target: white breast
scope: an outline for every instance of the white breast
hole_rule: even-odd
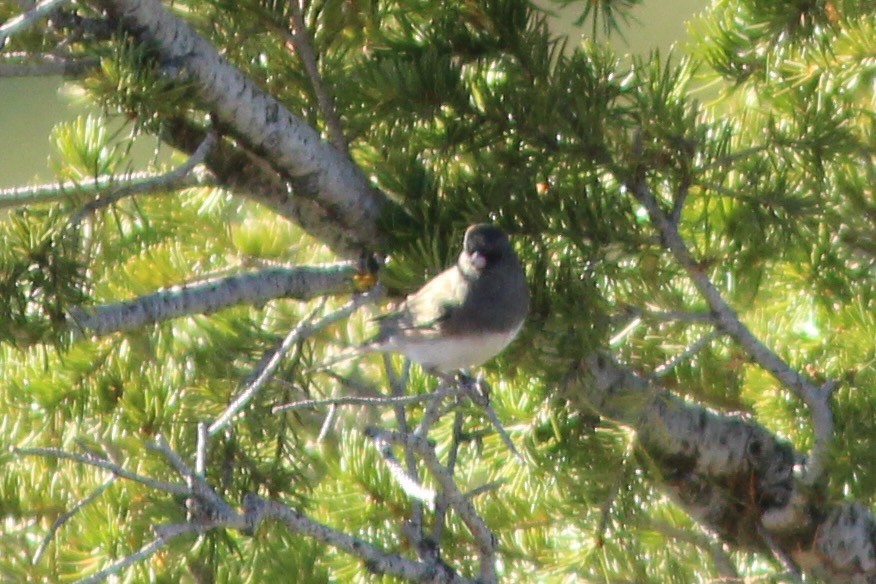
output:
[[[482,333],[471,336],[459,336],[448,338],[432,338],[424,339],[394,337],[378,348],[383,351],[403,353],[406,357],[426,368],[448,373],[479,365],[492,358],[500,352],[515,338],[523,323],[513,330],[503,333]]]

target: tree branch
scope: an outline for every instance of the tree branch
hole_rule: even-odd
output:
[[[191,173],[174,181],[170,186],[164,178],[165,174],[139,172],[122,175],[108,175],[100,176],[86,182],[74,182],[54,183],[34,186],[0,189],[0,209],[19,207],[34,204],[55,203],[79,196],[98,196],[106,192],[109,197],[120,191],[125,196],[166,193],[171,186],[177,190],[194,187],[213,186],[214,182],[207,174]]]
[[[372,301],[383,294],[382,288],[378,286],[366,293],[357,295],[347,304],[314,322],[312,321],[315,311],[303,319],[287,336],[272,356],[256,374],[253,380],[247,387],[208,428],[209,435],[213,436],[229,424],[234,415],[243,409],[275,373],[285,355],[294,345],[316,332],[334,323],[346,318],[361,306]]]
[[[7,53],[0,58],[0,78],[60,76],[69,77],[77,77],[85,72],[98,67],[100,63],[99,59],[91,57],[65,57],[49,54]]]
[[[597,353],[587,358],[568,377],[563,393],[574,405],[636,429],[639,443],[655,468],[662,473],[659,483],[678,504],[697,521],[736,549],[773,554],[758,529],[761,524],[774,541],[805,572],[833,583],[857,582],[876,577],[876,517],[863,505],[849,502],[829,503],[795,477],[794,467],[801,458],[789,445],[749,418],[718,413],[680,398],[622,367],[605,354]]]
[[[72,453],[56,448],[33,447],[13,448],[13,454],[28,456],[37,456],[67,460],[107,470],[120,477],[140,483],[150,488],[175,495],[188,496],[192,493],[188,487],[181,485],[153,479],[127,470],[114,462],[92,455]]]
[[[31,26],[39,20],[69,1],[70,0],[43,0],[34,5],[28,10],[20,15],[9,20],[0,27],[0,49],[3,48],[8,38],[25,30]]]
[[[68,510],[58,517],[52,524],[35,552],[32,560],[32,564],[38,564],[58,530],[78,512],[96,499],[112,485],[118,475],[114,474],[97,487],[86,497],[76,503]]]
[[[448,468],[441,464],[432,446],[427,439],[417,434],[397,432],[371,427],[366,430],[366,435],[376,440],[382,440],[388,443],[410,448],[420,456],[429,471],[438,483],[447,502],[459,515],[472,535],[480,553],[480,568],[479,581],[485,583],[497,583],[495,548],[495,537],[485,522],[478,514],[472,503],[457,487]]]
[[[166,10],[158,0],[105,0],[105,4],[120,17],[123,24],[133,34],[155,47],[163,59],[177,63],[196,88],[204,104],[224,127],[229,127],[239,139],[250,145],[289,178],[297,195],[317,200],[334,214],[340,226],[363,245],[375,245],[379,239],[377,220],[387,202],[385,196],[372,187],[357,167],[339,151],[321,140],[317,132],[304,121],[290,112],[276,99],[259,88],[239,70],[234,67],[187,24]]]
[[[99,197],[88,203],[75,215],[71,219],[72,224],[78,224],[86,216],[91,214],[100,209],[113,204],[124,198],[138,194],[145,191],[156,192],[178,189],[178,185],[191,175],[197,165],[201,164],[218,139],[216,131],[210,131],[196,150],[184,163],[165,173],[134,183],[129,183],[114,188],[104,195]]]
[[[830,395],[834,387],[831,383],[819,388],[798,372],[794,370],[775,353],[760,341],[741,321],[737,314],[727,303],[694,258],[681,236],[676,225],[666,217],[645,180],[641,178],[625,184],[647,210],[665,245],[705,299],[713,313],[719,328],[733,338],[761,366],[792,391],[808,406],[812,420],[815,439],[802,479],[807,485],[814,485],[822,479],[827,469],[834,432],[833,416],[829,404]]]
[[[71,328],[84,334],[100,336],[118,331],[132,330],[173,318],[196,314],[208,314],[238,304],[260,305],[270,300],[280,298],[292,298],[304,300],[319,296],[348,292],[353,288],[352,278],[358,271],[357,262],[341,262],[333,264],[284,268],[273,268],[173,287],[131,300],[92,307],[75,307],[70,310],[72,319]]]

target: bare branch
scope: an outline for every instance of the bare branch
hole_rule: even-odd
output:
[[[383,291],[380,285],[363,294],[355,295],[352,300],[340,308],[326,315],[312,323],[310,319],[315,315],[315,311],[307,316],[289,333],[280,346],[248,386],[209,427],[208,432],[211,437],[228,425],[233,417],[247,405],[258,392],[271,378],[276,371],[285,355],[294,345],[315,332],[347,317],[361,306],[382,295]]]
[[[104,192],[124,192],[124,196],[167,193],[168,185],[160,179],[165,175],[144,172],[121,175],[100,176],[86,182],[69,182],[0,189],[0,209],[19,207],[27,205],[60,202],[76,196],[98,196]],[[191,173],[175,182],[173,186],[176,190],[197,187],[212,186],[216,183],[204,173]]]
[[[333,99],[325,85],[319,72],[317,61],[311,38],[305,22],[299,0],[289,0],[291,16],[290,26],[292,34],[291,43],[301,59],[310,81],[327,126],[330,139],[335,148],[349,157],[349,152],[340,118],[337,113]]]
[[[657,378],[663,377],[670,373],[674,368],[690,359],[710,343],[714,340],[722,335],[721,331],[713,330],[699,337],[684,350],[654,369],[653,375]]]
[[[262,499],[253,494],[248,494],[244,500],[245,517],[249,529],[255,529],[263,520],[268,518],[280,521],[292,532],[306,535],[358,557],[365,562],[371,571],[394,576],[413,582],[427,582],[457,584],[473,584],[471,581],[459,575],[443,562],[425,563],[388,553],[364,541],[319,523],[280,503]]]
[[[366,430],[367,435],[375,439],[379,438],[389,443],[410,447],[419,455],[432,475],[438,483],[449,504],[458,514],[474,538],[480,554],[480,570],[479,581],[485,583],[497,583],[495,549],[495,537],[485,522],[478,514],[472,503],[457,487],[452,475],[446,467],[440,463],[433,447],[426,438],[415,433],[405,433],[382,430],[378,428],[371,427]]]
[[[27,456],[39,456],[67,460],[107,470],[120,477],[140,483],[150,488],[171,494],[183,496],[188,496],[193,493],[188,487],[178,484],[153,479],[127,470],[114,462],[91,455],[73,453],[56,448],[29,447],[25,448],[13,448],[14,453]]]
[[[91,307],[75,307],[70,310],[72,319],[71,328],[83,334],[101,336],[112,332],[136,329],[173,318],[197,314],[209,314],[237,304],[261,305],[273,299],[290,298],[305,300],[318,296],[347,292],[353,287],[352,278],[358,271],[357,262],[340,262],[331,264],[268,269],[177,286],[131,300]]]
[[[627,187],[646,208],[652,221],[660,233],[664,245],[673,255],[708,304],[720,329],[742,346],[755,361],[793,392],[808,406],[812,420],[815,439],[808,463],[801,478],[806,484],[813,485],[822,478],[828,465],[834,430],[833,417],[829,405],[831,387],[819,388],[804,376],[794,370],[775,353],[760,341],[741,321],[738,315],[728,304],[695,259],[682,238],[676,225],[666,217],[646,182],[642,179],[627,183]]]
[[[214,435],[223,429],[231,422],[232,418],[246,406],[273,376],[288,352],[299,342],[317,330],[311,327],[312,318],[323,308],[325,302],[324,298],[321,303],[310,311],[288,334],[273,353],[255,372],[247,386],[229,405],[223,412],[207,429],[207,437]]]
[[[115,203],[124,198],[138,194],[144,191],[154,192],[178,190],[178,185],[190,175],[197,165],[201,164],[218,139],[216,131],[211,131],[191,156],[181,165],[165,173],[152,177],[148,180],[125,184],[112,189],[106,195],[100,196],[87,204],[75,215],[71,219],[71,224],[76,225],[86,216],[91,214],[97,210]]]
[[[35,552],[32,561],[34,565],[38,564],[58,530],[77,513],[86,506],[96,499],[111,486],[118,476],[114,474],[97,487],[86,497],[76,503],[67,511],[61,515],[54,521]]]
[[[273,414],[291,410],[329,406],[357,405],[374,407],[404,405],[421,402],[463,393],[463,389],[444,387],[433,392],[424,394],[400,396],[370,397],[354,396],[343,396],[311,400],[305,400],[277,406],[272,409]]]
[[[0,27],[0,49],[2,49],[8,38],[25,30],[41,19],[68,2],[70,0],[43,0],[33,6],[24,13],[9,20]]]
[[[205,528],[201,525],[193,523],[177,524],[156,528],[157,538],[144,546],[136,552],[124,557],[103,569],[86,578],[78,580],[75,584],[95,584],[103,581],[140,561],[148,558],[160,550],[171,540],[179,536],[203,532]]]
[[[384,438],[382,434],[376,434],[372,436],[374,443],[384,460],[392,476],[406,494],[415,500],[425,504],[431,508],[435,505],[436,494],[434,490],[426,488],[418,481],[417,477],[413,476],[403,467],[395,456],[392,450],[392,445]]]

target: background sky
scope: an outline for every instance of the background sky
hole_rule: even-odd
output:
[[[88,113],[82,102],[66,94],[62,78],[0,78],[0,138],[5,147],[0,155],[0,188],[51,181],[53,176],[49,162],[52,150],[50,139],[51,128],[58,122],[73,119],[78,115]],[[709,5],[708,0],[676,0],[672,2],[661,0],[646,0],[635,12],[638,23],[632,23],[625,34],[626,42],[616,38],[613,44],[619,53],[646,54],[656,47],[665,53],[676,41],[683,41],[686,35],[686,20]],[[577,29],[573,24],[581,9],[574,5],[559,10],[548,0],[540,0],[536,3],[553,11],[552,27],[557,34],[567,34],[572,42],[590,31],[589,25]],[[146,162],[149,158],[153,142],[139,149],[139,157]]]

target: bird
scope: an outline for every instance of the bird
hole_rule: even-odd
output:
[[[441,272],[408,297],[394,310],[376,318],[379,325],[378,334],[357,349],[356,353],[379,352],[400,353],[429,372],[444,375],[481,365],[503,351],[520,332],[528,313],[530,296],[524,270],[505,231],[492,224],[480,223],[469,226],[464,235],[462,249],[455,264]]]

